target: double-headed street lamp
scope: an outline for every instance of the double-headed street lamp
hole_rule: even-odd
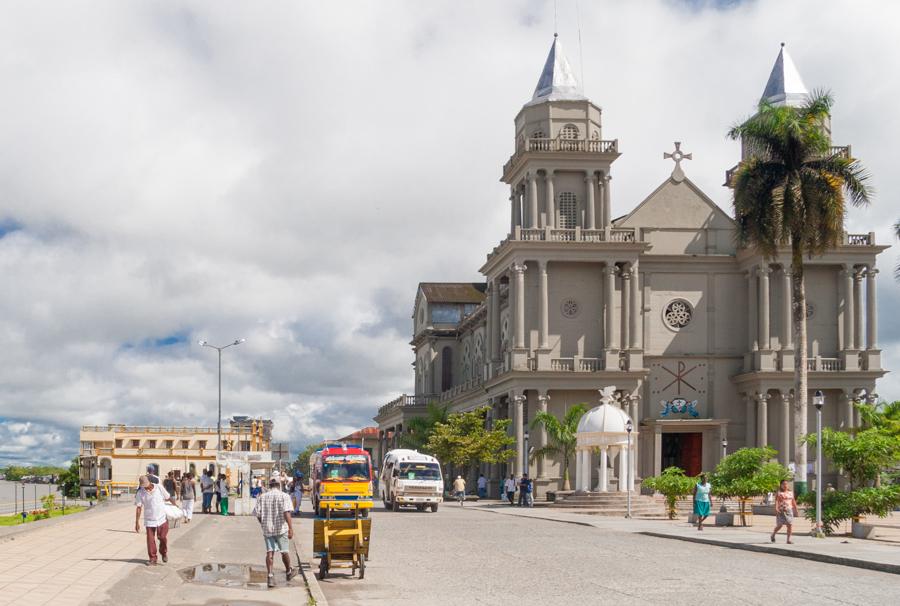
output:
[[[824,538],[822,526],[822,502],[823,480],[822,441],[822,410],[825,399],[822,390],[817,390],[814,395],[813,402],[816,409],[817,432],[816,449],[816,481],[817,485],[816,492],[816,519],[815,536],[818,538]]]
[[[246,339],[240,338],[229,344],[219,347],[210,344],[204,340],[197,341],[201,347],[209,347],[217,350],[218,354],[218,410],[217,433],[217,452],[222,451],[221,424],[221,381],[222,359],[222,351],[226,348],[244,343]]]
[[[625,483],[626,481],[627,503],[626,518],[631,519],[631,486],[632,468],[631,445],[631,435],[634,427],[631,419],[629,418],[625,427],[627,435],[627,449],[625,454],[626,458],[626,474]]]

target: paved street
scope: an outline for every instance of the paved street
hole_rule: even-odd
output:
[[[642,536],[612,530],[505,515],[477,509],[446,505],[436,514],[407,511],[397,513],[374,510],[371,557],[364,580],[338,576],[319,582],[331,606],[386,604],[396,605],[499,604],[608,603],[613,600],[618,604],[794,604],[798,602],[822,604],[886,604],[900,601],[900,583],[895,575],[771,555],[746,552]]]

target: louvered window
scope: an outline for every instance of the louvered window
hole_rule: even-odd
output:
[[[576,226],[577,210],[577,199],[575,194],[571,192],[563,192],[559,194],[558,207],[558,226],[563,229],[574,229]]]

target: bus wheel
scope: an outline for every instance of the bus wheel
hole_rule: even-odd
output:
[[[416,507],[417,511],[421,512],[424,511],[425,507],[424,505],[416,505]]]
[[[400,506],[399,501],[395,500],[394,500],[392,504],[392,511],[397,512],[399,512],[400,508]]]
[[[434,503],[430,505],[431,511],[432,513],[436,513],[438,510],[438,504],[436,503]]]

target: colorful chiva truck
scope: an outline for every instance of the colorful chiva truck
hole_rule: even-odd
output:
[[[367,451],[356,445],[340,444],[329,444],[312,454],[310,461],[310,484],[313,507],[318,515],[323,516],[329,508],[333,514],[342,511],[350,512],[358,509],[363,518],[368,516],[368,510],[373,506],[373,483],[371,457]]]

